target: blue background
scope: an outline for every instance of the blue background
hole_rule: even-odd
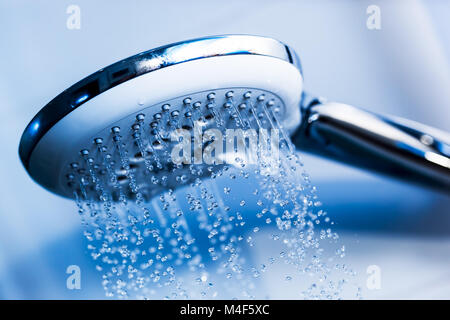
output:
[[[17,150],[22,131],[37,111],[57,94],[87,75],[118,60],[163,44],[208,35],[234,33],[245,33],[272,36],[289,44],[298,52],[303,66],[306,90],[333,100],[361,106],[369,110],[402,116],[450,131],[450,3],[446,1],[285,1],[116,1],[42,1],[0,0],[0,178],[0,299],[104,298],[100,277],[86,251],[75,206],[72,202],[49,193],[31,180],[19,162]],[[348,251],[348,261],[358,270],[358,280],[365,289],[367,265],[378,264],[382,271],[382,290],[365,290],[364,296],[368,298],[450,298],[450,197],[304,154],[304,161],[324,205],[334,220]],[[73,264],[80,265],[82,272],[82,290],[66,289],[66,267]],[[381,30],[367,30],[366,25],[366,9],[371,3],[381,7]],[[71,3],[81,7],[81,30],[66,29],[66,9]],[[267,283],[276,298],[295,297],[291,291],[279,289],[276,282]]]

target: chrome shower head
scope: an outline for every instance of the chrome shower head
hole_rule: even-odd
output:
[[[23,134],[19,149],[20,158],[31,177],[48,190],[66,197],[73,197],[76,184],[83,187],[86,176],[93,180],[104,179],[114,192],[114,186],[126,183],[131,186],[128,196],[133,196],[133,185],[138,184],[142,197],[149,198],[163,189],[175,187],[190,180],[183,178],[183,172],[190,169],[176,167],[168,161],[168,130],[181,127],[191,129],[193,121],[203,121],[205,126],[231,127],[238,112],[256,116],[257,108],[267,108],[276,113],[286,132],[291,132],[299,125],[301,115],[299,107],[302,91],[302,76],[299,63],[294,51],[279,41],[265,37],[241,35],[226,35],[209,37],[176,43],[144,52],[113,64],[87,77],[63,92],[46,105],[31,121]],[[152,170],[152,178],[142,179],[148,172]],[[96,188],[95,183],[91,183],[90,188]],[[115,196],[117,200],[121,196],[116,192]]]
[[[122,196],[134,196],[148,199],[165,189],[177,187],[220,168],[198,167],[193,175],[192,168],[175,165],[170,161],[168,132],[178,128],[192,129],[194,123],[202,122],[203,127],[242,128],[247,120],[255,128],[282,127],[285,136],[290,135],[295,146],[300,149],[401,179],[416,182],[448,193],[450,189],[450,137],[447,133],[402,119],[381,116],[347,105],[310,97],[303,93],[303,79],[299,61],[294,51],[286,45],[272,38],[244,35],[226,35],[209,37],[176,43],[141,53],[113,64],[87,77],[63,92],[46,105],[31,121],[23,134],[19,149],[20,158],[31,177],[45,188],[62,196],[73,197],[86,186],[102,197],[102,186],[106,186],[113,198],[118,199]],[[120,184],[128,184],[127,194],[121,194]]]

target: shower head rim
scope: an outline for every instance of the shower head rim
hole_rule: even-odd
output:
[[[205,37],[174,43],[146,51],[119,61],[104,68],[84,78],[58,95],[40,110],[27,126],[22,136],[19,147],[19,156],[25,168],[29,171],[29,162],[34,149],[46,132],[67,115],[91,99],[120,84],[138,77],[160,69],[185,62],[219,56],[240,55],[252,55],[273,57],[288,62],[297,68],[302,75],[300,62],[294,50],[285,44],[273,38],[251,35],[238,35],[234,34]]]

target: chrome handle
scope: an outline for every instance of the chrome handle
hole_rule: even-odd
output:
[[[293,142],[298,149],[314,153],[352,165],[408,181],[417,183],[450,193],[450,134],[405,119],[382,116],[348,105],[334,102],[324,102],[318,99],[311,99],[308,104],[302,107],[303,119],[301,124],[292,137]]]

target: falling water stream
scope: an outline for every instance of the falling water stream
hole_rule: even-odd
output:
[[[205,101],[192,102],[192,98],[185,98],[181,106],[176,109],[165,103],[149,122],[149,115],[140,112],[131,126],[131,131],[115,126],[110,129],[109,139],[95,138],[94,148],[82,150],[78,162],[72,163],[68,178],[74,194],[88,244],[87,249],[102,276],[102,284],[107,297],[116,298],[159,299],[261,299],[272,298],[273,288],[267,286],[267,279],[282,278],[276,285],[282,287],[297,280],[300,284],[292,298],[317,299],[340,299],[346,286],[352,286],[354,271],[343,262],[345,247],[332,229],[333,223],[321,206],[317,193],[277,114],[277,105],[262,94],[253,100],[249,91],[238,102],[232,91],[228,91],[219,103],[215,93],[209,93]],[[197,163],[175,164],[172,158],[170,134],[178,129],[193,133],[215,127],[224,133],[223,137],[211,137],[212,141],[224,143],[230,138],[224,131],[229,128],[242,129],[249,140],[256,134],[270,146],[266,150],[246,148],[244,153],[232,153],[232,160],[219,164],[217,149],[213,164]],[[269,139],[276,133],[280,140],[276,145]],[[290,271],[280,275],[278,270],[288,266]],[[354,297],[360,297],[360,289],[354,286]],[[208,148],[208,143],[202,143],[202,149]],[[280,248],[276,254],[269,248]],[[154,187],[159,191],[155,193],[149,192]]]

